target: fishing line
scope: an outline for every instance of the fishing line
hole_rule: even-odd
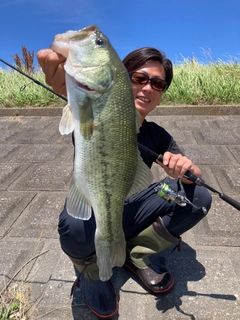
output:
[[[191,173],[190,171],[186,171],[183,177],[194,183],[200,186],[202,186],[208,189],[214,193],[218,194],[220,198],[235,208],[240,211],[240,202],[228,196],[223,193],[218,191],[210,186],[206,184],[204,180]],[[51,92],[59,97],[67,102],[67,98],[64,96],[56,93],[50,88],[39,81],[33,78],[27,74],[20,70],[16,68],[2,59],[0,57],[0,61],[7,65],[11,68],[23,75],[31,80],[35,83],[41,86],[45,89]],[[160,160],[158,161],[163,162],[163,155],[155,153],[155,152],[150,149],[139,143],[138,144],[139,148],[149,153],[155,157],[155,160]],[[25,87],[21,90],[22,86],[19,91],[21,91],[25,89]]]
[[[68,100],[63,96],[54,92],[53,90],[39,81],[33,78],[19,69],[18,69],[5,61],[4,60],[0,58],[1,63],[2,62],[11,68],[28,78],[35,83],[41,86],[45,89],[49,91],[66,101]],[[25,88],[23,85],[20,89],[20,91],[23,91],[24,90],[27,85],[25,85]]]

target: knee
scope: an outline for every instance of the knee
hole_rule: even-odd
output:
[[[207,209],[207,213],[210,210],[212,201],[212,197],[208,190],[206,188],[199,186],[197,186],[194,193],[194,204],[198,206],[199,207],[203,207]]]
[[[79,258],[85,257],[91,254],[94,250],[94,234],[95,226],[94,221],[90,221],[91,219],[87,221],[74,218],[68,214],[65,207],[59,218],[58,230],[60,238],[60,243],[62,248],[64,252],[70,256],[74,257]]]

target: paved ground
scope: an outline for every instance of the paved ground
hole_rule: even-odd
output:
[[[79,320],[96,319],[84,304],[83,287],[75,291],[73,300],[69,299],[70,289],[75,278],[74,270],[70,261],[60,250],[57,231],[58,216],[61,211],[66,195],[71,175],[73,150],[70,136],[62,137],[58,131],[59,116],[21,116],[19,117],[0,117],[0,221],[1,225],[0,234],[1,238],[0,255],[0,291],[24,264],[22,270],[14,279],[20,282],[25,281],[29,294],[31,319],[55,320],[72,319]],[[213,320],[240,319],[240,236],[239,232],[240,212],[222,200],[217,195],[213,195],[213,206],[207,217],[192,230],[183,235],[182,253],[166,251],[157,258],[162,260],[175,276],[176,284],[172,292],[164,296],[154,296],[149,294],[132,274],[118,267],[114,272],[113,281],[120,300],[119,315],[115,317],[123,320],[182,319]],[[208,115],[160,116],[156,115],[148,118],[164,126],[175,138],[186,154],[194,160],[202,169],[207,184],[240,202],[240,115]],[[155,181],[162,178],[165,174],[155,165],[153,169]]]

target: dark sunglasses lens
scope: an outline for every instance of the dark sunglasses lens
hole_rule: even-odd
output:
[[[152,86],[155,90],[162,91],[165,89],[165,82],[163,80],[159,79],[153,79],[151,80]]]
[[[132,74],[131,75],[131,80],[133,83],[142,85],[146,83],[147,83],[148,79],[147,75],[134,73]]]
[[[130,74],[130,78],[132,83],[136,84],[143,85],[147,84],[149,80],[149,78],[147,75],[140,73],[136,73],[138,72]],[[152,88],[158,91],[164,91],[166,86],[166,84],[164,80],[156,78],[152,78],[151,80],[151,84]]]

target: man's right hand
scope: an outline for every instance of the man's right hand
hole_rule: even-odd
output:
[[[57,53],[50,49],[42,49],[37,53],[37,57],[39,64],[41,67],[45,75],[45,80],[47,84],[51,86],[56,93],[67,96],[65,80],[65,76],[64,63],[66,59],[65,57]]]

